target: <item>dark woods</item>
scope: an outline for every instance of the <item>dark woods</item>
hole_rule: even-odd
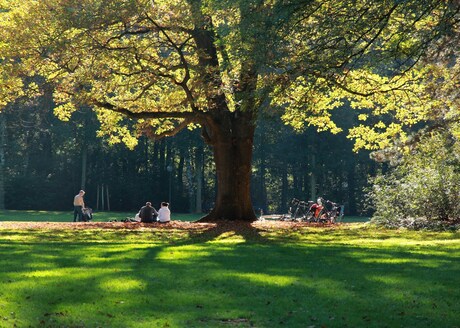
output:
[[[136,148],[132,151],[120,144],[109,146],[107,141],[97,137],[98,124],[92,111],[83,109],[74,114],[72,121],[63,123],[53,115],[51,99],[45,97],[34,103],[18,103],[5,109],[0,115],[4,123],[4,138],[3,151],[5,160],[3,170],[6,209],[71,210],[73,195],[82,187],[88,192],[85,197],[88,205],[95,209],[108,209],[118,211],[136,211],[146,200],[151,200],[154,204],[169,200],[176,212],[207,212],[212,208],[215,197],[215,170],[211,151],[202,141],[199,130],[183,131],[175,137],[153,141],[141,136]],[[299,135],[273,117],[264,117],[257,129],[255,136],[251,193],[255,210],[260,213],[285,211],[291,198],[314,199],[318,196],[324,196],[346,204],[347,214],[360,214],[363,210],[361,202],[368,175],[374,173],[377,165],[370,160],[367,153],[354,154],[351,150],[351,142],[346,139],[344,134],[317,133],[310,129]],[[354,122],[350,112],[338,111],[338,118],[344,127]]]

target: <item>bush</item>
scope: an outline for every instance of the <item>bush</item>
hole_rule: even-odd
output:
[[[445,222],[442,224],[453,224],[460,219],[460,175],[458,155],[458,142],[445,134],[439,133],[427,136],[420,141],[416,148],[406,152],[396,166],[388,173],[384,175],[381,174],[371,180],[373,186],[368,195],[374,207],[375,211],[373,218],[373,222],[393,227],[397,226],[414,227],[432,227],[437,226],[431,222]]]

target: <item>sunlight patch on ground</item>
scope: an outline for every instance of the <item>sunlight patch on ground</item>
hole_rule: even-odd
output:
[[[228,243],[234,244],[238,243],[242,243],[246,242],[246,240],[243,236],[239,234],[234,231],[227,231],[214,238],[211,242]]]
[[[206,257],[212,255],[208,248],[201,247],[194,245],[190,245],[188,246],[172,247],[168,247],[163,249],[156,255],[155,259],[160,260],[166,260],[181,261],[190,259],[194,259],[194,260],[198,257]]]
[[[421,259],[417,259],[399,258],[395,257],[393,258],[373,258],[361,259],[360,262],[364,263],[387,264],[391,264],[398,265],[403,264],[427,268],[436,268],[441,267],[452,262],[445,260],[433,260],[429,259],[425,260]]]
[[[129,277],[125,277],[122,279],[113,279],[104,281],[99,284],[99,287],[101,290],[113,292],[121,292],[139,289],[143,287],[145,284],[143,280],[135,279]]]
[[[277,286],[287,286],[292,284],[296,282],[299,278],[287,276],[257,273],[231,273],[226,275],[233,278],[235,277],[240,279],[244,279],[249,281],[252,283],[262,284],[267,284]]]
[[[65,272],[55,269],[51,269],[53,270],[41,270],[31,271],[25,275],[27,277],[36,278],[40,278],[59,277],[63,277],[67,275],[68,273],[67,271]]]
[[[358,260],[362,263],[369,263],[390,264],[395,264],[399,265],[400,264],[419,264],[420,261],[416,259],[398,258],[386,258],[377,257],[373,258],[366,258]]]

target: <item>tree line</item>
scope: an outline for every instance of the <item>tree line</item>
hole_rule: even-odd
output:
[[[215,172],[211,149],[202,143],[199,130],[185,130],[173,137],[155,141],[144,136],[140,137],[138,145],[131,151],[123,144],[110,145],[110,139],[97,137],[100,126],[93,112],[87,107],[75,112],[73,121],[63,122],[54,115],[55,104],[49,95],[32,100],[19,101],[7,107],[1,114],[3,142],[2,151],[4,159],[3,171],[4,209],[71,210],[73,196],[81,188],[85,189],[87,205],[94,209],[122,211],[134,211],[147,201],[159,202],[169,200],[174,211],[205,213],[213,208],[216,189]],[[367,177],[374,174],[380,165],[370,159],[367,152],[352,153],[352,143],[342,134],[318,133],[312,128],[300,133],[283,124],[277,116],[264,116],[255,134],[251,192],[255,212],[271,213],[286,211],[291,198],[312,199],[321,196],[346,204],[346,213],[354,215],[363,214],[366,210],[362,205],[363,189],[367,184]],[[351,125],[356,118],[350,116],[351,112],[344,109],[336,114],[345,127]]]
[[[458,53],[460,5],[457,0],[364,1],[257,1],[147,0],[125,1],[22,1],[0,0],[0,109],[17,101],[34,102],[38,95],[51,94],[55,113],[61,120],[74,122],[73,143],[55,153],[66,158],[64,166],[80,167],[80,186],[108,179],[119,180],[119,189],[110,188],[111,194],[121,198],[150,190],[156,196],[165,191],[164,178],[168,176],[168,194],[191,199],[195,189],[195,205],[208,202],[208,195],[215,194],[207,220],[255,220],[254,206],[269,210],[282,210],[294,190],[314,199],[316,193],[347,196],[343,200],[352,212],[358,210],[359,188],[364,176],[375,169],[373,164],[363,164],[357,156],[351,159],[340,151],[351,148],[345,139],[332,141],[314,131],[347,132],[347,137],[354,141],[353,149],[383,150],[374,157],[378,160],[390,157],[384,152],[405,155],[412,152],[421,136],[447,126],[454,131],[458,124]],[[112,149],[92,154],[91,124],[96,124],[97,136],[106,136],[109,144],[123,143],[135,151],[127,156],[121,148],[112,160]],[[306,144],[296,155],[302,158],[299,162],[283,162],[297,142]],[[192,145],[188,134],[195,129],[199,129],[204,146]],[[52,138],[43,134],[43,154],[54,152],[53,144],[45,146]],[[280,125],[280,120],[300,132],[299,141]],[[24,172],[31,171],[32,153],[25,153]],[[34,144],[34,130],[21,137],[25,144]],[[270,143],[271,137],[284,146],[275,153]],[[166,136],[185,139],[183,144],[178,141],[157,141]],[[106,160],[94,163],[89,160],[103,155]],[[68,160],[79,154],[78,160]],[[181,150],[184,143],[189,150]]]

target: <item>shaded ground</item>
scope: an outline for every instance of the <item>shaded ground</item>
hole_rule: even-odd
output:
[[[456,288],[459,284],[460,233],[441,233],[378,229],[362,223],[330,225],[272,221],[248,223],[242,222],[201,223],[174,221],[168,224],[148,224],[113,222],[72,223],[68,222],[5,222],[0,223],[0,327],[134,327],[138,328],[163,327],[177,328],[256,327],[330,327],[458,327],[460,289]]]

